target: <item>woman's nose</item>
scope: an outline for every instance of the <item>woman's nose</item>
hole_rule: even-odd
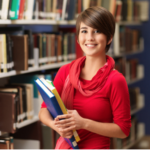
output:
[[[89,41],[93,41],[94,39],[94,34],[92,33],[88,33],[87,36],[87,40]]]

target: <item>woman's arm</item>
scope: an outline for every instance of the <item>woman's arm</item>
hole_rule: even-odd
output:
[[[57,128],[54,126],[54,122],[53,119],[49,113],[49,110],[48,112],[47,108],[41,108],[39,112],[39,118],[42,123],[51,128],[55,130],[56,132]]]
[[[65,132],[76,129],[74,130],[84,129],[89,131],[100,135],[109,137],[122,138],[122,139],[127,137],[118,125],[114,123],[103,123],[94,121],[89,119],[83,118],[80,116],[76,110],[68,110],[68,112],[69,114],[58,116],[58,120],[53,123],[59,128],[61,128],[63,125],[63,129],[59,129],[64,132]],[[59,120],[59,119],[63,119],[61,118],[66,118],[63,120]]]
[[[92,132],[105,136],[109,137],[120,138],[122,139],[127,137],[118,125],[114,123],[104,123],[93,121],[89,119],[84,119],[83,129],[85,129]]]
[[[73,130],[62,131],[63,128],[59,128],[54,125],[54,121],[55,122],[47,109],[48,108],[41,108],[40,112],[39,113],[39,118],[42,123],[56,131],[56,132],[60,134],[60,136],[67,138],[71,138],[73,134],[72,131]],[[56,119],[55,119],[56,121],[58,120]]]

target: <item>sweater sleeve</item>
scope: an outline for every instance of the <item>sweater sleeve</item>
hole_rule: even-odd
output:
[[[66,74],[68,71],[68,69],[69,65],[65,65],[61,67],[58,71],[54,79],[53,83],[60,96],[61,96],[62,91],[65,79],[66,75]],[[46,108],[46,105],[44,101],[41,105],[41,108]]]
[[[117,73],[112,77],[112,81],[110,95],[110,101],[112,109],[113,117],[114,124],[115,122],[127,136],[129,135],[130,131],[131,123],[130,106],[130,101],[128,87],[125,79],[123,75],[119,73]]]

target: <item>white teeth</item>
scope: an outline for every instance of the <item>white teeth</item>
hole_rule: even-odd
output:
[[[89,47],[94,47],[96,45],[86,45]]]

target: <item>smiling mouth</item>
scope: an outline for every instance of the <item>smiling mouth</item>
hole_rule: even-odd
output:
[[[97,46],[97,44],[85,44],[85,46],[92,48],[93,47]]]

